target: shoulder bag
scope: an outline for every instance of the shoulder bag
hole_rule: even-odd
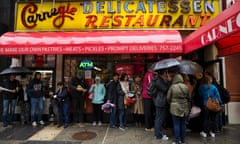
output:
[[[210,89],[209,87],[208,92],[208,99],[206,104],[206,108],[210,111],[215,112],[219,112],[221,109],[221,107],[217,98],[214,99],[210,97],[210,91],[209,93]]]

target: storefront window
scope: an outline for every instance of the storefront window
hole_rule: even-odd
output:
[[[38,54],[34,55],[26,55],[24,58],[24,65],[25,67],[34,68],[55,68],[55,63],[56,59],[55,55],[49,55],[41,54]]]
[[[97,75],[101,77],[102,78],[102,82],[108,82],[112,77],[112,73],[116,72],[120,74],[124,72],[128,74],[131,79],[135,74],[144,74],[146,65],[149,63],[153,63],[157,61],[166,57],[169,57],[169,54],[123,54],[101,55],[94,55],[90,54],[92,55],[64,55],[64,63],[63,70],[64,80],[67,84],[71,79],[71,78],[75,76],[77,69],[79,69],[79,64],[83,61],[88,60],[93,62],[93,64],[94,68],[90,70],[89,69],[85,70],[85,79],[88,79],[93,78]]]

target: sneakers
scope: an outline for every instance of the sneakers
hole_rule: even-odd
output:
[[[98,126],[101,126],[102,124],[102,122],[100,120],[98,123]]]
[[[202,131],[201,133],[200,131],[200,135],[205,138],[207,137],[207,134],[206,133]]]
[[[37,124],[35,120],[33,123],[32,121],[32,126],[37,126]]]
[[[96,126],[96,122],[95,121],[91,124],[94,126]]]
[[[214,138],[215,137],[215,133],[211,132],[210,133],[209,132],[210,136]]]
[[[113,125],[111,126],[109,127],[111,128],[118,128],[114,125]]]
[[[83,123],[78,123],[78,126],[81,128],[85,127]]]
[[[68,124],[64,124],[64,128],[68,128],[69,125]]]
[[[120,127],[118,128],[122,131],[123,131],[127,130],[123,127]]]
[[[164,136],[160,139],[166,141],[170,138],[168,138],[167,135],[162,135]]]
[[[41,125],[44,125],[45,124],[43,120],[39,121],[40,126]]]
[[[145,131],[152,132],[154,131],[154,128],[145,128]]]

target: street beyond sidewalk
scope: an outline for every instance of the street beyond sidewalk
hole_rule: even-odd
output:
[[[173,136],[172,129],[164,129],[164,133],[168,135],[170,139],[167,141],[156,140],[154,137],[154,132],[146,132],[143,127],[136,127],[130,125],[126,131],[122,131],[117,128],[109,128],[107,124],[103,124],[102,126],[93,126],[89,123],[85,123],[83,128],[78,125],[72,125],[65,129],[63,127],[59,128],[55,125],[49,124],[45,126],[41,126],[33,127],[29,125],[22,126],[18,124],[15,124],[6,128],[2,127],[0,129],[0,144],[55,144],[161,144],[171,144],[173,140]],[[222,132],[217,133],[215,138],[207,137],[209,138],[204,138],[200,137],[199,132],[187,132],[187,136],[186,141],[187,144],[239,144],[240,136],[240,125],[228,125],[224,127]]]

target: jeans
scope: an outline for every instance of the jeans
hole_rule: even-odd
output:
[[[172,115],[173,123],[173,127],[174,131],[175,139],[176,144],[180,143],[178,142],[181,141],[181,143],[185,143],[186,131],[186,123],[187,117],[180,117]]]
[[[116,106],[112,108],[112,111],[110,115],[110,127],[112,127],[116,126],[117,122],[117,107]]]
[[[14,113],[15,109],[16,101],[15,99],[4,99],[3,102],[3,115],[2,113],[3,119],[3,123],[6,124],[11,123],[13,121]]]
[[[155,122],[155,135],[157,139],[161,139],[163,137],[162,128],[163,123],[165,119],[166,112],[166,108],[156,107],[156,111]]]
[[[64,123],[66,125],[70,124],[69,123],[69,102],[62,102],[58,104],[58,124],[63,124]]]
[[[43,97],[39,97],[41,98],[31,98],[31,122],[34,122],[35,120],[36,105],[38,108],[38,113],[37,122],[41,121],[42,120],[43,108]]]
[[[119,119],[120,127],[125,127],[127,122],[127,115],[126,117],[127,113],[127,109],[119,109]]]

